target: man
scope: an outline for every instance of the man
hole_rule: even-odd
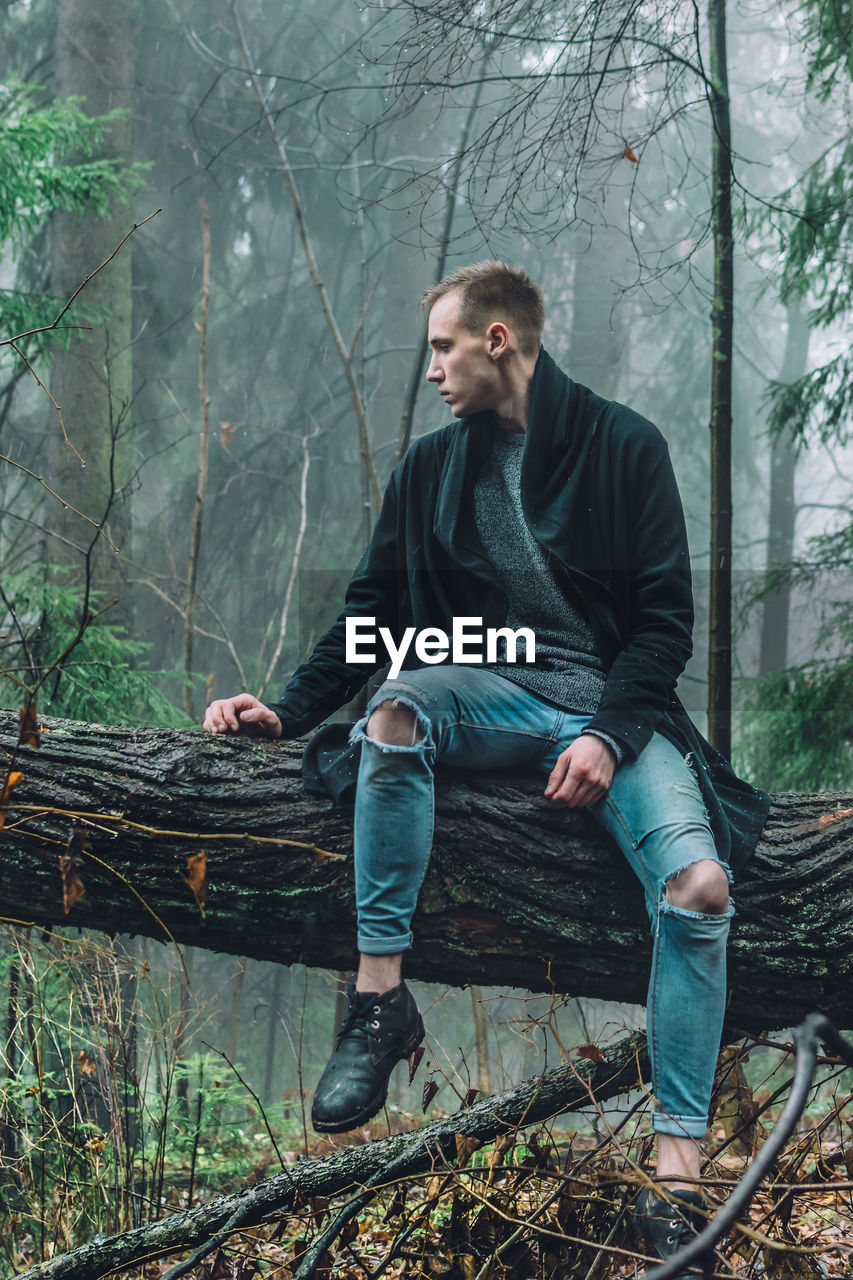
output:
[[[319,1131],[343,1131],[365,1121],[384,1104],[391,1067],[413,1054],[423,1036],[422,1020],[401,976],[401,957],[411,942],[410,923],[431,848],[434,762],[481,769],[537,764],[547,779],[545,794],[554,806],[587,807],[610,833],[642,881],[655,939],[647,1015],[656,1102],[657,1178],[684,1203],[678,1213],[654,1192],[644,1192],[637,1207],[650,1247],[666,1257],[700,1224],[697,1179],[725,1003],[725,950],[730,916],[728,863],[743,864],[761,831],[769,799],[743,784],[698,734],[674,694],[675,683],[691,651],[692,599],[684,519],[664,439],[650,422],[570,381],[540,346],[545,312],[540,290],[520,268],[491,261],[460,269],[426,292],[431,358],[427,374],[457,421],[416,441],[391,477],[374,534],[349,586],[345,610],[275,703],[267,707],[246,694],[212,703],[203,722],[207,730],[299,736],[349,700],[383,659],[357,665],[346,650],[347,619],[371,618],[399,641],[408,627],[452,630],[453,618],[480,616],[488,627],[531,627],[536,637],[536,663],[514,662],[506,651],[483,665],[438,664],[426,648],[373,696],[351,739],[361,752],[355,803],[354,850],[360,964],[336,1050],[316,1089],[312,1120]]]

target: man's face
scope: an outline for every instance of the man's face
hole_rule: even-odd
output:
[[[430,310],[428,332],[431,357],[425,378],[434,384],[456,418],[496,408],[500,398],[501,384],[496,363],[491,357],[488,329],[481,334],[473,333],[461,322],[458,292],[451,292],[440,298]]]

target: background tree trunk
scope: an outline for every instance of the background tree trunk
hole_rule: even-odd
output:
[[[18,748],[15,768],[25,775],[8,805],[0,865],[0,912],[9,919],[136,933],[258,958],[345,969],[354,961],[350,814],[304,794],[300,779],[300,746],[183,732],[101,726],[47,719],[41,749]],[[416,944],[406,963],[409,975],[459,986],[480,982],[642,1003],[651,943],[640,890],[617,852],[589,815],[551,808],[537,778],[443,773],[437,785],[435,847],[415,923]],[[751,1029],[787,1026],[818,1006],[842,1026],[853,1026],[853,903],[849,890],[853,835],[853,795],[777,795],[758,850],[737,888],[737,917],[731,945],[731,1025]],[[64,915],[59,858],[70,853],[87,893]],[[186,881],[189,856],[206,854],[206,905],[203,911]],[[17,716],[0,712],[0,759],[17,748]]]
[[[712,201],[711,218],[714,248],[714,285],[711,311],[712,344],[710,428],[711,444],[711,515],[708,698],[708,739],[723,755],[731,754],[731,607],[732,515],[731,464],[733,328],[734,316],[734,272],[732,206],[731,127],[726,48],[726,0],[708,0],[708,19],[712,168]]]
[[[132,385],[132,270],[131,245],[127,245],[86,289],[82,305],[107,313],[90,333],[74,336],[67,350],[52,353],[51,392],[61,407],[69,438],[86,465],[63,439],[53,408],[48,408],[52,486],[92,520],[105,521],[113,542],[126,552],[130,513],[125,490],[129,480]],[[59,97],[78,95],[88,115],[100,115],[119,108],[129,113],[114,124],[103,149],[104,155],[130,160],[136,38],[136,0],[119,0],[108,9],[92,0],[60,0],[55,50],[56,90]],[[119,205],[103,218],[90,211],[54,213],[51,230],[51,292],[66,299],[87,275],[109,256],[133,223],[130,209]],[[82,554],[95,532],[74,513],[52,505],[49,526],[67,541],[53,540],[46,551],[50,561],[82,567]],[[96,550],[94,584],[114,599],[122,597],[120,561],[102,539]],[[79,324],[81,318],[75,307],[68,319]]]
[[[476,1086],[479,1091],[487,1095],[492,1091],[488,1035],[488,1023],[481,989],[479,985],[473,983],[470,989],[472,1005],[472,1013],[475,1029],[476,1061]]]
[[[769,509],[766,563],[768,572],[789,566],[793,556],[796,519],[795,482],[797,454],[796,446],[787,434],[779,434],[773,440],[771,448]],[[763,601],[759,674],[781,671],[788,665],[788,646],[791,594],[790,581],[785,581],[766,596]],[[794,382],[803,376],[806,370],[809,345],[809,330],[801,299],[795,295],[788,301],[786,342],[779,382]]]
[[[618,398],[619,378],[627,352],[627,333],[623,309],[618,309],[619,289],[616,282],[617,266],[625,250],[622,227],[606,225],[591,232],[582,228],[573,234],[572,243],[574,264],[571,321],[566,369],[572,379],[589,387],[609,400]]]
[[[202,240],[202,284],[200,300],[200,317],[197,327],[199,339],[198,386],[200,409],[200,421],[199,454],[196,493],[191,522],[189,551],[183,615],[184,626],[183,669],[186,677],[182,692],[183,710],[188,717],[193,718],[193,651],[195,596],[198,577],[209,459],[210,396],[207,372],[208,329],[211,287],[211,243],[209,213],[206,201],[202,197],[200,204]]]

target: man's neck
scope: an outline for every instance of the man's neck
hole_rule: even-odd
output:
[[[521,357],[507,370],[504,393],[492,410],[495,424],[505,431],[523,433],[527,430],[530,390],[536,362],[536,357]]]
[[[506,417],[496,411],[493,412],[493,418],[495,426],[508,433],[522,434],[526,432],[527,421],[526,410],[526,405],[524,415],[517,417]]]

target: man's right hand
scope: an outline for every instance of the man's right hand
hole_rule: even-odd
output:
[[[209,705],[205,713],[202,729],[212,733],[232,732],[273,739],[281,738],[282,726],[278,716],[251,694],[243,693],[231,698],[216,700]]]

